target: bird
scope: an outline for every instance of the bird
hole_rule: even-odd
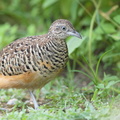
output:
[[[59,75],[63,70],[68,60],[68,49],[65,40],[68,36],[74,36],[79,38],[82,39],[82,37],[80,33],[76,31],[71,22],[65,19],[56,19],[51,25],[47,33],[43,35],[39,35],[26,37],[21,38],[14,41],[5,47],[0,51],[0,89],[7,89],[11,88],[22,89],[28,89],[30,93],[30,95],[33,101],[35,110],[36,108],[37,110],[39,106],[32,92],[32,90],[36,89],[40,89],[49,82]]]

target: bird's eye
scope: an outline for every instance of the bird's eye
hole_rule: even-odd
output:
[[[65,32],[66,28],[67,27],[62,27],[62,31],[63,29]]]

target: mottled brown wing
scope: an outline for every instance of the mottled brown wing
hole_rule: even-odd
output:
[[[41,37],[39,36],[31,36],[33,37],[28,37],[19,39],[10,44],[4,48],[2,49],[4,50],[0,51],[0,73],[4,75],[8,75],[10,76],[14,75],[18,75],[22,73],[27,72],[34,70],[36,70],[34,66],[32,66],[32,62],[35,61],[36,57],[34,56],[35,52],[36,49],[36,52],[38,48],[36,47],[38,40],[40,43],[40,39]],[[39,46],[40,48],[40,45]]]

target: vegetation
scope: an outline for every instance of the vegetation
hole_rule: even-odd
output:
[[[42,34],[46,33],[51,23],[52,22],[57,19],[62,18],[70,20],[74,25],[75,28],[82,34],[83,38],[82,40],[73,37],[67,38],[67,43],[69,51],[69,60],[67,64],[66,70],[64,71],[63,75],[57,78],[48,84],[41,90],[36,90],[35,92],[37,99],[42,105],[40,106],[40,110],[36,111],[30,107],[26,101],[29,100],[29,94],[24,90],[8,89],[10,90],[0,90],[0,108],[4,108],[7,107],[8,111],[0,111],[0,120],[55,120],[116,120],[120,119],[119,111],[120,105],[119,106],[120,96],[120,41],[120,11],[119,7],[120,1],[118,0],[63,0],[18,0],[12,1],[14,0],[5,1],[7,0],[2,0],[0,3],[0,49],[1,49],[8,44],[14,40],[22,37]],[[9,100],[17,97],[17,101],[14,107],[9,108],[6,104]]]

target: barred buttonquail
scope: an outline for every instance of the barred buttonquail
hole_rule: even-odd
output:
[[[33,100],[34,106],[36,110],[38,107],[37,101],[35,99],[30,89],[41,88],[47,83],[57,76],[63,69],[67,61],[68,57],[68,52],[65,40],[68,36],[75,36],[81,39],[81,35],[77,32],[75,30],[71,23],[67,20],[63,19],[59,19],[55,21],[54,21],[50,27],[48,33],[44,35],[42,35],[27,37],[19,39],[13,42],[4,48],[3,49],[0,53],[0,89],[17,88],[26,88],[30,90],[30,94]]]

